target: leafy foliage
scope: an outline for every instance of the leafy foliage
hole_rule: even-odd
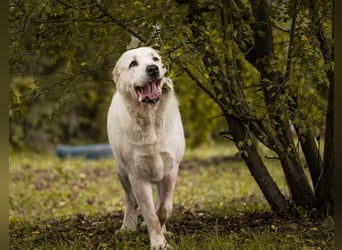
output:
[[[178,90],[189,145],[195,145],[207,141],[214,131],[223,130],[220,134],[233,141],[274,210],[281,212],[287,209],[287,201],[272,179],[258,150],[257,143],[263,144],[273,151],[281,163],[294,203],[306,207],[317,207],[317,201],[331,202],[331,197],[321,197],[315,192],[323,186],[321,179],[332,179],[332,159],[326,150],[324,163],[316,140],[330,123],[326,116],[334,111],[327,107],[329,91],[333,93],[333,53],[332,2],[328,0],[318,2],[308,1],[278,1],[256,0],[242,1],[174,0],[147,2],[130,0],[122,2],[112,1],[67,1],[62,0],[24,1],[10,0],[10,23],[11,27],[10,58],[13,83],[11,103],[11,124],[20,127],[17,112],[27,119],[35,103],[42,105],[52,101],[51,106],[63,109],[63,116],[60,112],[54,113],[68,118],[65,127],[73,131],[66,133],[54,134],[58,141],[70,142],[67,138],[82,138],[85,134],[91,141],[102,138],[104,117],[103,108],[108,104],[113,91],[108,83],[111,75],[108,71],[122,52],[128,48],[140,46],[151,46],[159,48]],[[18,94],[19,82],[15,81],[19,76],[34,80],[35,87],[23,94]],[[13,144],[20,145],[22,138],[28,141],[28,134],[25,126],[21,135],[11,138]],[[304,164],[309,166],[311,182],[306,178],[303,168]],[[72,119],[65,112],[65,102],[70,104]],[[298,138],[291,133],[292,124]],[[60,121],[52,123],[57,127],[61,126]],[[327,144],[327,149],[333,150],[333,145]],[[77,121],[73,128],[71,121]]]
[[[23,147],[28,144],[40,148],[44,148],[51,143],[57,143],[102,142],[107,140],[105,129],[106,113],[114,88],[110,72],[116,60],[130,43],[132,34],[139,38],[144,37],[149,38],[153,27],[160,15],[154,9],[159,8],[167,9],[161,2],[146,6],[141,1],[128,1],[121,3],[107,1],[106,3],[74,1],[67,3],[63,1],[25,1],[10,1],[10,23],[11,27],[10,56],[11,73],[12,77],[10,106],[11,112],[11,129],[10,142],[13,147]],[[216,126],[208,122],[203,126],[199,126],[197,113],[206,120],[211,120],[220,113],[212,101],[191,85],[189,79],[183,80],[179,77],[180,86],[175,87],[185,94],[180,94],[181,104],[187,107],[195,100],[191,94],[187,99],[188,92],[195,93],[199,102],[203,103],[203,107],[196,108],[195,112],[187,112],[183,115],[189,136],[188,145],[195,145],[210,139],[211,129]],[[32,140],[31,134],[36,134],[38,130],[40,135],[40,140]],[[19,90],[21,86],[27,88],[26,92]],[[151,37],[149,44],[153,43],[155,37]],[[34,81],[35,88],[30,87]],[[169,11],[175,11],[175,6]]]

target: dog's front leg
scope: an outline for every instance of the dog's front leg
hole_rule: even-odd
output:
[[[118,176],[120,182],[125,192],[126,201],[126,205],[123,223],[120,230],[124,231],[125,230],[136,230],[137,224],[138,210],[137,212],[138,205],[128,177],[126,173],[121,173],[121,171],[119,171]]]
[[[146,223],[150,239],[151,247],[154,249],[166,249],[167,243],[162,231],[161,225],[153,203],[152,186],[150,182],[131,176],[129,178],[137,201],[142,213],[144,220]]]

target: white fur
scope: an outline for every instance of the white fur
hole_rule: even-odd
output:
[[[135,230],[137,226],[137,206],[140,208],[149,233],[152,248],[163,249],[168,247],[164,236],[165,230],[165,223],[171,214],[173,193],[178,172],[178,167],[184,153],[185,148],[184,133],[177,101],[174,95],[172,81],[164,76],[165,72],[161,59],[157,52],[151,48],[143,47],[125,52],[118,61],[113,71],[113,79],[116,84],[117,90],[113,97],[108,114],[107,126],[109,141],[113,150],[117,163],[119,179],[125,191],[126,197],[126,206],[124,220],[121,229]],[[156,104],[140,103],[134,88],[143,85],[151,81],[145,70],[148,65],[158,65],[161,81],[161,88],[165,83],[168,87],[167,91],[163,91],[161,98]],[[157,184],[158,190],[156,207],[154,206],[151,187],[152,183]],[[134,59],[138,65],[128,67]]]

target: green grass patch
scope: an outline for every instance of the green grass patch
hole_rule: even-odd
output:
[[[61,160],[53,155],[44,155],[32,153],[13,153],[9,157],[10,192],[9,196],[10,208],[9,215],[10,249],[149,249],[149,240],[146,232],[117,233],[123,218],[124,194],[116,176],[115,162],[111,159],[92,161],[77,158]],[[272,213],[260,190],[243,162],[236,158],[234,150],[224,145],[193,150],[188,150],[181,165],[174,198],[174,211],[167,227],[172,234],[169,238],[170,244],[176,249],[326,249],[333,249],[333,221],[329,219],[323,220],[315,218],[304,212],[301,217],[278,217]],[[267,162],[271,174],[286,196],[288,192],[281,168],[275,161],[271,160]]]

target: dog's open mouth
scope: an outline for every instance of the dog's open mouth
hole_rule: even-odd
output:
[[[153,104],[159,101],[162,91],[160,85],[161,80],[159,79],[157,79],[147,84],[143,87],[137,87],[135,88],[139,101],[139,102],[143,102]]]

